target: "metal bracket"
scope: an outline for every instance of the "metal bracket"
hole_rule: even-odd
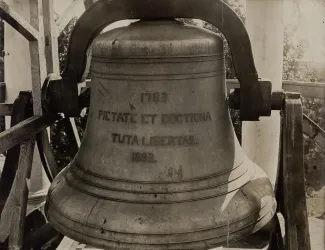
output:
[[[80,112],[79,110],[78,97],[78,88],[76,78],[72,75],[65,75],[61,77],[54,74],[50,74],[46,78],[42,87],[42,97],[41,95],[43,113],[47,114],[51,114],[64,113],[68,116],[79,116]]]
[[[282,90],[272,92],[272,84],[269,80],[263,79],[259,79],[259,94],[255,98],[257,109],[260,116],[270,116],[272,110],[281,110],[283,106],[284,95],[284,91]],[[243,91],[241,88],[237,88],[229,95],[228,100],[229,107],[236,110],[241,110],[241,106],[242,104],[241,100],[242,92]]]
[[[278,209],[283,215],[285,219],[285,245],[287,250],[311,250],[309,228],[306,202],[304,166],[303,155],[303,118],[301,97],[299,93],[278,92],[274,93],[273,104],[277,109],[282,105],[281,137],[279,151],[279,158],[278,175],[275,190],[278,203]],[[271,250],[278,249],[279,244],[284,245],[280,242],[282,239],[280,229],[278,226],[274,232],[271,244]]]

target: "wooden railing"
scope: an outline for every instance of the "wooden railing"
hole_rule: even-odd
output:
[[[325,83],[317,82],[306,82],[290,80],[285,80],[281,83],[283,83],[283,87],[284,91],[291,92],[298,92],[304,97],[312,98],[316,98],[325,100]],[[240,88],[240,86],[238,80],[234,79],[227,79],[227,87],[228,91],[235,88]]]

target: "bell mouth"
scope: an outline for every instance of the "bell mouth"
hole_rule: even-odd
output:
[[[243,176],[234,181],[241,184],[237,188],[209,197],[176,202],[164,201],[153,194],[146,194],[152,196],[152,200],[141,199],[141,195],[135,191],[132,195],[123,191],[124,198],[102,197],[99,191],[97,194],[88,192],[82,187],[85,183],[79,180],[77,175],[71,173],[76,166],[71,165],[64,170],[56,177],[50,190],[46,208],[46,214],[50,222],[57,230],[66,235],[81,242],[99,247],[118,249],[209,249],[205,246],[217,247],[222,246],[224,242],[239,240],[263,228],[271,219],[274,215],[276,210],[276,203],[271,185],[265,173],[257,166],[249,161],[250,164],[243,164],[251,169],[248,180],[243,182]]]

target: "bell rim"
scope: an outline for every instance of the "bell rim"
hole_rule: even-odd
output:
[[[269,222],[276,212],[276,208],[277,204],[272,192],[266,189],[260,193],[259,186],[255,186],[251,181],[262,178],[263,182],[257,185],[269,185],[271,188],[271,183],[265,178],[265,174],[256,164],[255,166],[258,170],[255,175],[247,185],[252,184],[244,190],[243,188],[233,192],[241,192],[246,197],[247,193],[247,189],[254,189],[253,193],[257,194],[263,204],[257,209],[246,216],[225,224],[219,225],[213,228],[206,228],[191,232],[187,232],[164,234],[153,233],[143,241],[145,235],[149,235],[142,233],[135,233],[131,236],[139,236],[138,242],[136,237],[134,242],[121,242],[121,239],[127,239],[131,233],[127,232],[118,232],[110,230],[99,224],[95,227],[89,224],[87,218],[87,224],[75,221],[78,216],[74,219],[69,217],[62,212],[60,212],[60,208],[56,206],[51,198],[51,194],[55,188],[50,191],[47,202],[46,210],[46,214],[50,222],[56,229],[69,237],[76,239],[82,242],[100,247],[114,247],[114,249],[207,249],[205,245],[219,246],[227,240],[232,241],[245,237],[261,229]],[[108,239],[98,237],[98,236],[111,233],[113,238],[120,238],[112,241]],[[200,236],[200,232],[210,235],[214,232],[215,237],[204,237]],[[157,236],[160,242],[166,242],[170,244],[150,244],[151,241],[157,243]],[[180,235],[184,237],[183,242],[176,242]],[[193,235],[200,239],[193,243]],[[234,231],[229,232],[229,228],[235,228]],[[81,231],[75,231],[78,227]],[[100,199],[92,197],[98,201]],[[226,237],[225,232],[228,232]],[[174,243],[171,243],[173,238]],[[60,177],[62,178],[62,172]],[[254,203],[254,197],[252,202]]]
[[[110,240],[103,238],[95,237],[95,234],[91,235],[85,234],[88,230],[84,230],[86,226],[91,233],[97,231],[97,236],[106,233],[112,233],[116,236],[117,234],[122,238],[131,234],[129,233],[124,233],[109,231],[102,228],[94,228],[80,223],[81,232],[76,230],[77,226],[71,227],[67,227],[54,216],[48,216],[49,212],[53,215],[53,204],[48,204],[51,208],[46,211],[46,213],[50,222],[57,230],[65,235],[82,243],[93,245],[97,247],[113,247],[113,249],[142,249],[140,250],[149,249],[211,249],[206,247],[207,243],[212,247],[223,246],[226,241],[231,242],[239,240],[260,230],[271,220],[276,213],[276,202],[273,198],[273,203],[265,205],[266,213],[258,219],[234,231],[221,235],[216,234],[216,237],[194,241],[191,241],[192,235],[203,231],[211,233],[214,229],[208,229],[192,232],[187,232],[169,235],[165,234],[161,235],[149,235],[147,239],[141,243],[135,242],[122,242],[118,240]],[[149,236],[160,236],[162,241],[171,242],[165,239],[170,235],[174,238],[182,234],[188,236],[188,242],[182,242],[163,244],[144,244],[151,240]],[[217,229],[224,232],[224,228],[230,225],[225,225]],[[157,238],[154,237],[154,242],[157,242]],[[236,221],[234,224],[236,228]],[[260,211],[256,211],[258,214]],[[143,235],[138,234],[142,237]],[[245,218],[240,220],[247,219]]]

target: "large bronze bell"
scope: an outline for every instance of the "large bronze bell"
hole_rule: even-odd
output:
[[[276,203],[272,187],[265,173],[246,156],[236,138],[229,113],[226,95],[223,41],[217,34],[172,20],[142,20],[125,27],[112,30],[97,37],[92,45],[92,76],[90,109],[87,126],[79,152],[72,162],[54,180],[49,192],[46,209],[47,216],[51,224],[61,233],[86,244],[111,249],[207,249],[240,239],[260,229],[268,223],[275,213]]]

